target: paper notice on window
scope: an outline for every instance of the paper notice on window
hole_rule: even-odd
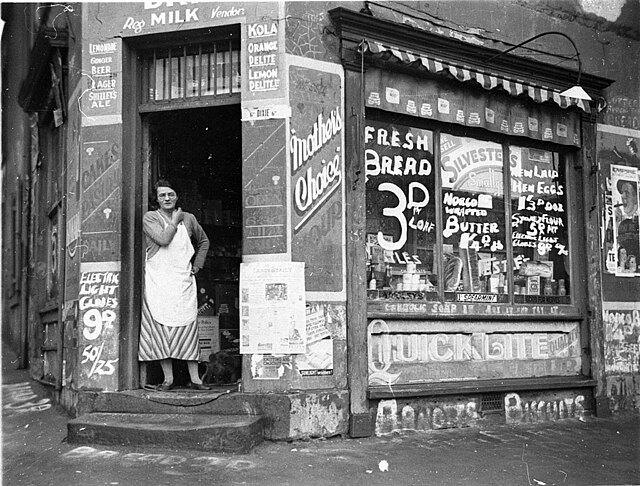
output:
[[[240,283],[240,317],[241,321],[240,332],[240,353],[245,354],[304,354],[306,348],[307,332],[305,304],[304,262],[254,262],[241,264]]]

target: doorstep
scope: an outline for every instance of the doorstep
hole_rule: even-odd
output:
[[[155,414],[127,413],[90,413],[69,421],[67,425],[68,434],[67,439],[70,444],[94,444],[128,446],[139,446],[194,450],[214,452],[247,453],[263,440],[262,417],[245,415]]]

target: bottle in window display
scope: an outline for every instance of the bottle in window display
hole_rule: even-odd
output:
[[[391,265],[387,263],[383,285],[384,288],[392,288],[392,272]]]
[[[566,294],[565,280],[563,279],[559,279],[558,284],[558,295],[563,296],[567,295]]]

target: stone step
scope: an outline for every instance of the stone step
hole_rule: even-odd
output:
[[[160,414],[122,413],[88,413],[68,422],[68,442],[76,444],[95,444],[129,446],[140,446],[196,450],[215,452],[246,453],[263,440],[263,432],[262,417],[247,415]]]
[[[96,412],[113,413],[160,413],[171,414],[175,413],[188,414],[221,415],[258,415],[253,404],[254,396],[227,390],[216,390],[200,392],[177,391],[165,392],[148,391],[143,389],[115,392],[86,393],[78,408],[79,415]]]

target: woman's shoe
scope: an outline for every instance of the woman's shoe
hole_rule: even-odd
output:
[[[159,385],[158,385],[156,389],[156,391],[163,392],[172,390],[174,387],[173,383],[163,383]]]
[[[188,388],[195,390],[201,390],[199,391],[207,390],[211,390],[211,387],[207,385],[201,384],[203,383],[198,384],[196,383],[190,382],[188,386]]]

